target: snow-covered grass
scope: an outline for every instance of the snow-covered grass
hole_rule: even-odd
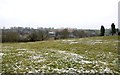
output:
[[[97,37],[85,38],[75,39],[57,40],[53,40],[41,42],[40,40],[40,42],[16,43],[3,43],[2,51],[1,51],[0,55],[3,59],[2,69],[2,73],[8,72],[13,73],[34,73],[38,72],[47,73],[106,73],[119,73],[120,69],[119,71],[118,64],[119,64],[118,59],[118,42],[117,36],[109,36],[107,37]]]

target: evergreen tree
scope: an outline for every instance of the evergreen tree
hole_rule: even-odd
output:
[[[100,31],[101,32],[100,35],[103,36],[104,36],[105,30],[104,26],[102,24]]]
[[[113,22],[111,25],[111,32],[113,36],[116,32],[115,25]]]

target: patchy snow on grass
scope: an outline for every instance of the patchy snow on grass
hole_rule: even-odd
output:
[[[104,64],[102,65],[107,65],[107,62],[100,61],[98,62]]]
[[[0,53],[0,57],[4,55],[4,53]]]
[[[24,54],[26,52],[22,51],[19,51],[18,54]]]
[[[41,55],[36,55],[38,56],[31,56],[30,59],[34,59],[45,58]]]
[[[75,42],[70,42],[70,44],[78,44],[80,42],[77,42],[73,41]]]
[[[90,40],[86,42],[87,44],[92,45],[105,43],[111,43],[106,40]]]
[[[55,50],[61,54],[64,54],[69,57],[74,58],[82,58],[84,57],[78,54],[66,51],[57,50]]]
[[[71,62],[72,60],[72,62],[76,62],[82,64],[97,63],[95,62],[97,61],[92,62],[94,61],[88,61],[84,59],[88,59],[78,54],[66,51],[57,50],[53,50],[56,51],[61,54],[65,56],[64,57],[63,59],[65,59]],[[69,59],[68,60],[68,58],[69,58]]]
[[[67,59],[67,60],[75,62],[78,62],[81,64],[96,64],[100,63],[104,65],[108,65],[107,64],[106,62],[98,61],[90,61],[86,59],[89,59],[78,54],[66,51],[57,50],[53,50],[51,51],[56,51],[56,53],[59,53],[65,56],[64,57],[63,59]],[[70,59],[68,59],[68,58],[69,58]],[[78,61],[78,60],[79,60],[80,61]]]
[[[94,63],[91,61],[83,60],[83,58],[80,62],[79,60],[79,63],[85,64]]]
[[[74,44],[78,44],[79,42],[75,40],[61,40],[65,43]]]
[[[4,54],[5,53],[0,53],[0,59],[2,59],[2,57]]]
[[[116,43],[120,41],[116,40],[101,40],[100,38],[96,39],[89,39],[85,38],[87,39],[78,39],[72,40],[74,39],[68,40],[63,40],[51,41],[50,43],[54,45],[55,44],[56,44],[55,46],[51,47],[50,46],[46,47],[46,45],[49,45],[49,42],[48,44],[46,43],[44,48],[42,45],[41,48],[39,47],[41,44],[44,45],[44,43],[38,42],[30,42],[32,43],[30,44],[29,43],[25,43],[25,44],[29,44],[30,46],[36,45],[36,47],[32,49],[29,48],[32,48],[27,46],[22,45],[22,47],[18,47],[17,49],[18,44],[17,46],[13,45],[14,46],[10,45],[3,46],[3,54],[1,51],[0,56],[1,59],[2,57],[2,55],[5,60],[3,60],[3,68],[4,66],[3,72],[8,72],[10,71],[15,73],[20,72],[37,73],[35,72],[50,73],[55,73],[53,72],[60,73],[99,73],[97,72],[104,73],[112,73],[118,71],[117,68],[116,64],[118,64],[118,61],[117,54],[114,52],[109,51],[110,48],[104,50],[108,50],[107,52],[102,50],[98,52],[97,51],[100,45],[100,47],[105,47],[100,44],[105,44],[110,43],[110,45],[115,44],[117,48],[117,44]],[[92,53],[95,51],[89,50],[90,48],[86,45],[95,45],[95,49],[96,49],[95,53]],[[70,46],[66,46],[64,47],[63,45],[70,45]],[[69,44],[78,44],[76,45],[71,45]],[[88,48],[83,48],[83,47],[87,47]],[[97,46],[94,44],[98,44]],[[81,54],[77,54],[77,52],[79,53]],[[31,45],[31,44],[33,43],[33,45]],[[62,45],[59,44],[64,44]],[[59,46],[58,48],[56,47]],[[91,55],[94,54],[96,55]],[[53,41],[54,43],[52,43]],[[23,44],[22,42],[21,44]],[[57,44],[58,42],[58,46]],[[92,47],[91,49],[93,49]],[[11,49],[12,48],[14,49]],[[111,58],[112,57],[114,58]]]
[[[23,49],[19,48],[21,49],[16,49],[19,50],[26,50],[28,49]]]
[[[58,50],[57,52],[64,54],[66,54],[66,51],[62,51]],[[54,51],[55,51],[55,50],[54,49]]]
[[[53,69],[53,71],[57,71],[59,73],[76,73],[77,71],[77,69],[71,68],[63,69],[65,68],[60,69],[57,68]]]
[[[47,60],[45,59],[37,59],[39,60],[34,60],[34,62],[45,62]]]
[[[72,67],[72,68],[65,65],[66,67],[59,68],[58,65],[60,65],[56,59],[55,64],[57,64],[55,68],[49,66],[49,64],[55,65],[54,64],[53,62],[51,62],[48,64],[43,65],[43,66],[36,70],[35,67],[30,66],[34,69],[30,70],[27,71],[30,73],[40,72],[39,71],[39,69],[42,73],[46,72],[50,72],[65,73],[95,73],[99,71],[95,68],[98,67],[100,67],[100,64],[107,65],[107,63],[102,61],[96,61],[88,60],[88,58],[78,54],[67,51],[57,50],[51,49],[47,49],[50,51],[48,52],[47,53],[47,55],[49,55],[49,53],[53,58],[54,57],[62,56],[62,59],[59,59],[65,62],[67,61],[69,65],[69,61],[71,64],[71,62],[79,64],[80,64],[83,66],[79,66],[79,68],[77,67]],[[46,53],[42,54],[41,53],[37,53],[35,51],[28,50],[24,51],[21,51],[21,48],[19,52],[26,52],[31,54],[31,52],[32,54],[33,52],[32,56],[29,57],[30,60],[35,63],[39,63],[47,61],[47,59],[42,55],[46,54]],[[99,69],[101,73],[106,73],[104,72],[108,73],[112,73],[112,70],[110,68],[102,66],[104,67],[100,70],[101,69]],[[93,69],[94,70],[90,69],[91,70],[85,69],[88,67],[84,66],[85,65],[89,65],[87,66],[92,65],[94,64]],[[15,66],[14,69],[15,70],[18,68],[22,68],[19,66]],[[37,54],[34,54],[34,52],[35,52]],[[52,54],[50,54],[52,52],[54,53]],[[111,54],[111,52],[108,53]],[[2,55],[1,52],[0,55]],[[46,57],[50,57],[48,56],[46,56]],[[85,52],[87,52],[86,50]],[[20,55],[22,55],[21,53]]]
[[[27,73],[36,73],[34,71],[30,71]]]
[[[113,42],[118,42],[116,43],[120,42],[120,40],[116,40]]]
[[[61,53],[59,54],[64,55],[63,58],[64,59],[69,62],[73,62],[81,64],[85,65],[83,64],[89,65],[89,64],[93,65],[94,63],[93,69],[94,67],[94,70],[83,70],[86,68],[80,69],[82,70],[77,69],[77,72],[83,73],[95,73],[99,71],[97,70],[95,70],[96,67],[100,67],[100,64],[104,65],[104,66],[109,64],[107,62],[99,61],[92,61],[91,59],[91,61],[87,59],[89,58],[85,57],[84,57],[78,54],[69,52],[68,51],[54,50],[55,51],[58,53]],[[70,71],[69,69],[71,68],[67,68],[67,70],[65,69],[55,69],[55,71],[62,72],[69,72],[69,74],[72,70],[74,72],[75,71],[76,73],[76,70],[74,68]],[[105,68],[100,71],[104,73],[105,72],[111,73],[112,71],[108,68],[103,67]],[[53,51],[53,50],[52,49],[52,51]],[[73,70],[73,69],[74,69],[75,70]]]
[[[71,42],[76,40],[61,40],[64,42]]]
[[[100,41],[96,41],[90,40],[92,41],[88,41],[87,43],[93,45],[101,43],[104,43]]]
[[[29,50],[28,50],[24,52],[31,54],[35,54],[35,51]]]
[[[109,73],[113,72],[109,69],[111,68],[106,67],[104,70],[104,72]]]

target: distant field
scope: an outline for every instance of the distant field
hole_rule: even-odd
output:
[[[106,73],[119,73],[120,71],[118,67],[119,62],[118,61],[118,42],[120,42],[118,39],[118,36],[105,36],[103,37],[93,37],[87,38],[73,39],[55,40],[45,41],[31,42],[23,43],[25,42],[17,43],[3,43],[2,46],[2,51],[0,54],[3,60],[2,61],[2,73],[6,73],[4,72],[11,73],[35,73],[39,72],[46,73]]]

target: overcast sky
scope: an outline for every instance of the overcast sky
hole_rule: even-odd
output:
[[[42,27],[52,27],[56,28],[67,27],[73,28],[88,29],[99,29],[101,25],[104,25],[105,28],[109,28],[111,27],[111,23],[115,23],[116,27],[118,27],[118,1],[120,0],[0,0],[0,26],[3,27],[12,27],[14,26],[19,27],[17,26],[24,27],[35,27],[33,28]]]

